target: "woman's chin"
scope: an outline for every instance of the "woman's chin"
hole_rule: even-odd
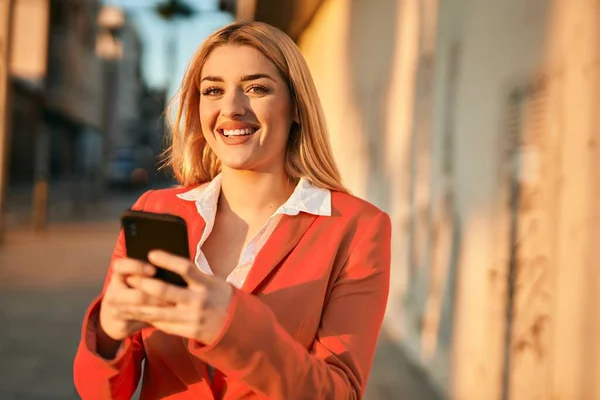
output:
[[[233,170],[242,171],[250,171],[261,172],[277,170],[283,166],[285,158],[285,152],[279,157],[265,157],[265,155],[254,151],[231,151],[229,152],[222,152],[218,156],[221,162],[222,167]]]
[[[222,166],[232,170],[236,170],[241,171],[246,170],[250,170],[254,169],[255,163],[253,163],[251,159],[245,158],[234,158],[230,159],[222,159],[221,164]]]

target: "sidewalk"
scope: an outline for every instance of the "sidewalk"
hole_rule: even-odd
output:
[[[416,368],[401,350],[398,345],[393,343],[383,331],[381,336],[380,336],[368,386],[364,398],[367,400],[443,400],[443,398],[435,391],[422,371]]]
[[[79,197],[75,198],[73,182],[65,181],[50,182],[48,197],[47,216],[49,224],[57,223],[99,221],[111,220],[119,217],[122,212],[145,191],[154,188],[150,186],[134,188],[127,191],[106,190],[96,202],[91,199],[85,200],[83,194],[77,193]],[[7,196],[7,208],[4,217],[8,230],[29,226],[31,222],[33,194],[31,185],[25,186],[21,185],[9,189]]]
[[[5,246],[0,251],[0,354],[0,399],[7,400],[79,399],[72,384],[72,362],[80,334],[80,323],[87,306],[100,289],[108,261],[118,231],[119,225],[115,222],[71,224],[52,227],[45,235],[35,236],[25,229],[8,233]]]
[[[79,399],[72,384],[72,363],[80,335],[80,324],[87,305],[100,290],[109,259],[119,228],[118,219],[113,221],[57,224],[52,225],[47,233],[41,236],[34,235],[27,229],[13,230],[7,237],[6,245],[0,249],[0,345],[0,400],[22,400]],[[438,400],[421,375],[415,371],[396,346],[382,338],[379,346],[365,399],[370,400]]]

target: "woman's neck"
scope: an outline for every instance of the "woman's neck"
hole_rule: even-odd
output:
[[[222,172],[222,184],[221,195],[219,201],[219,207],[221,211],[230,211],[244,219],[249,219],[267,213],[272,213],[289,198],[294,189],[294,186],[283,169],[279,172],[265,172],[243,171],[224,168]]]

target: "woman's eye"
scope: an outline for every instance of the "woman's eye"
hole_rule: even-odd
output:
[[[249,87],[247,91],[251,93],[262,94],[268,93],[269,91],[270,90],[266,87],[261,85],[253,85]]]
[[[207,96],[218,96],[218,95],[222,94],[222,90],[220,88],[214,87],[210,87],[208,88],[207,88],[202,91],[202,95]]]

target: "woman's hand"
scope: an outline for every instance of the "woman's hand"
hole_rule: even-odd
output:
[[[101,332],[113,340],[119,342],[137,332],[149,324],[130,317],[132,316],[125,311],[127,307],[136,305],[161,304],[143,292],[127,286],[126,279],[132,275],[148,277],[152,276],[156,270],[151,265],[143,264],[131,259],[118,259],[114,261],[112,268],[112,275],[101,302],[99,319]]]
[[[233,292],[232,287],[223,279],[202,273],[195,265],[188,260],[162,251],[154,251],[149,254],[149,261],[153,264],[181,275],[188,284],[187,288],[180,287],[152,278],[147,274],[133,274],[126,278],[126,282],[132,288],[146,295],[153,300],[155,304],[130,304],[122,307],[122,311],[132,320],[143,321],[167,333],[195,340],[205,344],[210,344],[217,339],[225,325]],[[139,270],[143,270],[149,265],[137,261],[131,260]]]
[[[136,289],[129,287],[125,280],[132,275],[150,277],[155,273],[154,267],[129,259],[116,259],[112,266],[112,276],[100,303],[99,324],[96,339],[96,352],[101,356],[107,359],[114,359],[122,341],[128,337],[149,326],[146,322],[137,320],[127,313],[127,307],[135,305],[145,305],[152,304],[156,305],[165,304]]]

